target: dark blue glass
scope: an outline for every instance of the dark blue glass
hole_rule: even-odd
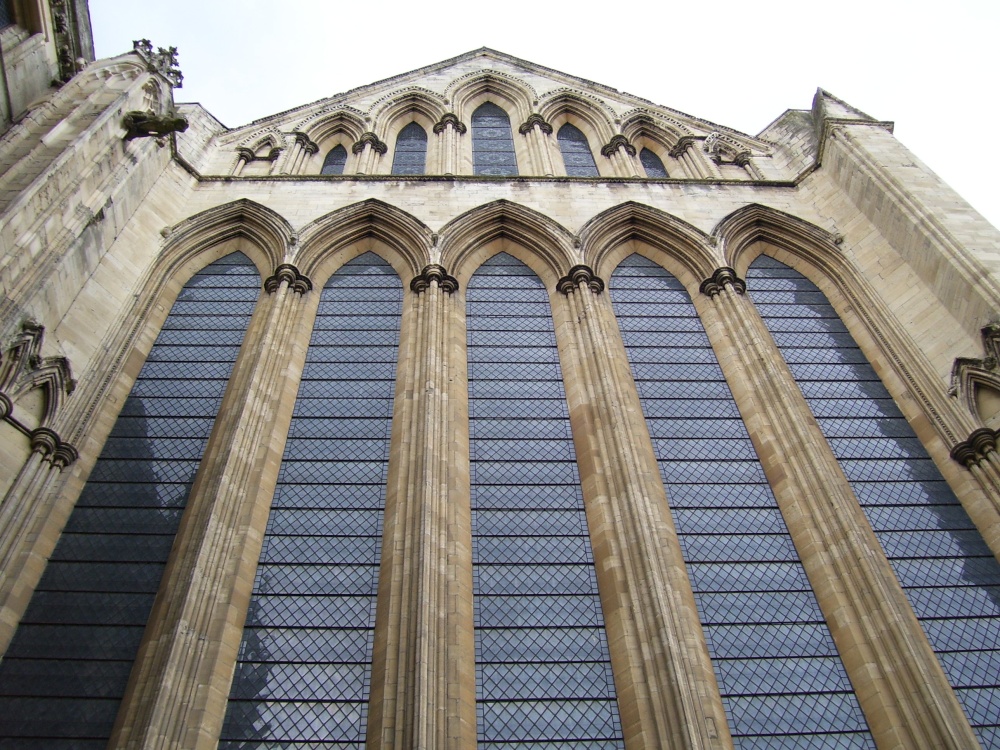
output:
[[[611,276],[609,289],[670,503],[736,747],[830,747],[875,748],[868,728],[811,587],[713,351],[688,294],[680,282],[661,267],[636,254],[624,260]]]
[[[594,177],[599,176],[595,161],[586,137],[581,131],[570,123],[565,123],[558,132],[557,139],[563,158],[567,176]]]
[[[260,558],[219,748],[319,746],[307,743],[334,743],[337,748],[363,748],[366,732],[376,597],[402,297],[401,281],[388,263],[369,252],[345,264],[323,288]]]
[[[484,263],[469,282],[467,293],[475,629],[477,661],[477,704],[479,747],[514,748],[622,748],[623,742],[588,529],[582,499],[548,297],[541,282],[528,267],[503,252]]]
[[[501,176],[517,176],[518,172],[513,137],[509,119],[505,111],[491,102],[486,102],[476,109],[472,116],[472,135],[474,175]]]
[[[415,122],[411,122],[400,131],[397,137],[392,169],[392,175],[420,175],[425,174],[425,166],[427,147],[427,137],[423,128]]]
[[[238,251],[211,264],[193,277],[181,291],[156,340],[55,549],[0,668],[0,744],[65,749],[106,745],[188,496],[260,288],[258,271],[248,258]]]
[[[657,154],[647,148],[643,148],[640,152],[639,157],[648,178],[666,178],[669,176],[661,160]]]
[[[15,19],[12,4],[12,0],[0,0],[0,30],[15,23]]]
[[[343,175],[348,155],[346,149],[343,145],[338,145],[330,150],[325,159],[321,171],[321,175]]]
[[[1000,568],[982,538],[823,293],[800,273],[772,258],[760,255],[746,273],[750,295],[768,326],[876,533],[970,720],[986,748],[1000,748]]]

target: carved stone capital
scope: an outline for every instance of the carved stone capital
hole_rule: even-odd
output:
[[[711,277],[703,281],[700,287],[700,292],[710,297],[714,297],[723,291],[726,285],[731,285],[733,289],[736,293],[741,295],[745,293],[746,289],[745,281],[739,278],[736,274],[735,270],[730,267],[720,267],[715,271]]]
[[[318,152],[319,148],[317,144],[310,140],[306,134],[295,130],[292,134],[296,142],[307,154],[312,155]]]
[[[551,135],[553,131],[552,126],[544,120],[544,119],[539,113],[534,113],[529,115],[525,122],[519,126],[518,131],[522,136],[526,134],[536,127],[540,129],[545,135]]]
[[[11,399],[5,394],[0,391],[0,421],[12,413],[13,407]]]
[[[30,444],[32,452],[41,454],[43,458],[54,454],[62,443],[57,433],[50,429],[43,427],[38,427],[30,433]]]
[[[974,430],[966,440],[954,446],[950,452],[951,458],[966,467],[970,468],[986,458],[987,454],[997,450],[997,433],[993,430],[985,427]]]
[[[611,156],[620,149],[624,149],[629,156],[636,156],[636,151],[635,147],[631,145],[626,137],[621,134],[616,134],[601,150],[601,154],[606,157]]]
[[[388,149],[387,145],[378,138],[377,135],[370,131],[363,134],[359,139],[352,147],[352,152],[356,154],[360,153],[368,146],[381,155],[387,153]]]
[[[60,469],[67,467],[76,461],[78,457],[78,451],[71,445],[67,443],[61,442],[57,447],[51,457],[52,464]]]
[[[743,151],[736,154],[733,158],[733,163],[742,168],[746,168],[750,163],[752,156],[751,151]]]
[[[594,274],[592,269],[588,266],[584,265],[576,265],[570,269],[569,273],[558,281],[556,287],[557,291],[563,294],[568,295],[576,289],[580,287],[586,287],[596,294],[600,294],[604,290],[605,285],[602,279]]]
[[[410,289],[414,292],[418,294],[430,288],[432,282],[436,282],[439,288],[443,291],[450,294],[458,290],[458,283],[455,278],[447,274],[446,269],[442,266],[438,264],[431,264],[424,267],[421,273],[412,279],[410,285]]]
[[[677,158],[687,151],[692,146],[696,143],[697,138],[693,136],[687,135],[681,137],[668,154],[673,158]]]
[[[291,290],[300,294],[304,294],[312,289],[312,282],[306,277],[301,275],[297,268],[293,265],[289,264],[281,264],[276,269],[273,275],[268,278],[264,281],[264,290],[269,294],[273,294],[280,286],[282,282],[286,282]]]
[[[459,134],[465,134],[467,131],[467,126],[459,120],[459,118],[453,113],[446,113],[441,118],[433,127],[434,134],[440,134],[449,126]]]

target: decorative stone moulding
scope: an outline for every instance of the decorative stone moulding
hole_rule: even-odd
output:
[[[994,323],[981,328],[981,337],[984,353],[983,358],[956,358],[953,364],[949,394],[954,397],[962,396],[973,415],[978,413],[975,401],[975,387],[977,383],[983,383],[1000,390],[1000,374],[997,369],[1000,358],[1000,324]]]
[[[453,113],[446,113],[441,118],[433,127],[433,133],[440,134],[449,126],[459,134],[465,134],[467,131],[467,126],[459,120],[459,118]]]
[[[430,288],[432,282],[436,282],[439,288],[443,291],[449,294],[454,293],[458,288],[458,281],[447,273],[445,268],[438,264],[431,264],[424,267],[420,274],[414,277],[410,283],[410,289],[414,292],[418,294],[423,292]]]
[[[287,282],[290,289],[300,294],[304,294],[312,289],[312,283],[308,278],[302,275],[294,265],[290,264],[281,264],[276,269],[273,275],[267,278],[264,282],[263,286],[266,293],[273,294],[280,286],[282,282]]]
[[[41,351],[44,335],[44,327],[32,322],[25,322],[20,333],[0,358],[0,418],[7,418],[10,414],[14,403],[21,394],[36,388],[42,389],[45,396],[45,410],[41,420],[43,426],[53,421],[64,398],[72,394],[76,387],[76,382],[72,377],[70,364],[67,358],[59,356],[42,358]]]
[[[723,291],[726,284],[730,284],[736,293],[741,295],[745,293],[746,287],[745,281],[739,278],[733,268],[729,267],[720,267],[714,272],[712,276],[702,282],[699,289],[701,293],[711,297],[715,296]]]
[[[544,120],[544,119],[539,113],[532,113],[518,129],[519,134],[525,135],[535,127],[539,128],[545,135],[551,135],[553,131],[552,126]]]
[[[989,428],[984,428],[975,429],[966,440],[954,446],[950,452],[951,458],[966,467],[970,468],[986,458],[989,453],[997,450],[997,432]]]
[[[359,139],[352,147],[352,153],[357,154],[363,151],[366,145],[370,145],[372,149],[381,155],[387,153],[388,149],[387,145],[379,139],[375,133],[369,131],[361,135]]]
[[[686,135],[681,137],[670,151],[669,156],[673,158],[677,158],[687,151],[692,146],[698,141],[697,137],[689,135]]]
[[[605,284],[601,278],[595,275],[590,267],[585,265],[576,265],[570,269],[569,273],[558,281],[556,287],[557,291],[565,295],[567,295],[574,291],[579,287],[585,286],[596,294],[600,294],[605,288]]]
[[[318,152],[319,146],[309,138],[306,134],[299,131],[293,131],[292,134],[296,142],[307,154],[312,155]]]
[[[624,149],[629,156],[635,156],[637,152],[634,146],[630,144],[627,138],[621,134],[616,134],[601,150],[601,154],[608,158],[620,149]]]

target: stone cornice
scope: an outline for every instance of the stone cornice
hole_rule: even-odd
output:
[[[605,285],[602,279],[594,274],[593,270],[589,266],[583,265],[577,265],[572,267],[567,275],[558,280],[556,287],[557,291],[565,295],[569,294],[579,287],[586,287],[596,294],[600,294],[604,290]]]
[[[608,158],[620,149],[624,149],[629,156],[636,156],[636,150],[624,135],[620,134],[616,134],[601,150],[601,154]]]
[[[467,126],[459,120],[459,118],[453,113],[446,113],[441,118],[433,127],[433,133],[440,134],[449,126],[459,134],[465,134],[467,131]]]
[[[438,287],[443,291],[450,294],[458,290],[458,280],[449,275],[444,267],[438,264],[429,264],[423,268],[420,274],[414,277],[410,283],[410,289],[415,293],[419,294],[430,288],[432,284],[436,282]]]
[[[282,282],[286,282],[291,290],[300,294],[304,294],[312,289],[312,283],[308,278],[300,274],[299,270],[294,265],[288,264],[281,264],[276,269],[273,275],[267,278],[264,282],[263,286],[265,291],[269,294],[273,294],[280,286]]]
[[[363,134],[359,139],[352,147],[352,153],[357,154],[363,151],[367,144],[375,151],[381,155],[387,153],[388,149],[387,145],[379,139],[375,133],[370,131]]]
[[[539,113],[534,113],[529,115],[525,122],[519,126],[518,131],[522,136],[526,134],[536,127],[542,131],[546,135],[551,135],[553,131],[552,126],[544,120],[544,119]]]
[[[741,295],[745,293],[746,289],[746,285],[744,281],[737,276],[735,270],[730,267],[720,267],[714,272],[712,276],[702,282],[699,288],[701,293],[711,297],[715,296],[722,292],[727,284],[731,285],[733,289],[736,293]]]

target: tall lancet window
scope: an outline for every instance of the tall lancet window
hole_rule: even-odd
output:
[[[362,748],[365,743],[375,610],[402,296],[401,282],[392,268],[378,256],[368,252],[343,265],[323,289],[265,535],[219,748],[312,747],[319,741],[340,748]]]
[[[982,743],[988,748],[1000,748],[1000,566],[824,294],[800,273],[770,257],[759,256],[747,272],[747,288],[792,372],[855,493]]]
[[[503,252],[483,264],[470,281],[467,289],[475,630],[477,686],[478,736],[481,748],[611,748],[624,747],[593,560],[549,304],[545,287],[528,267]]]
[[[740,748],[805,747],[874,748],[873,740],[829,631],[728,386],[687,292],[676,278],[646,258],[632,254],[612,273],[609,289],[664,482],[736,746]]]
[[[258,270],[243,253],[234,253],[207,266],[185,285],[170,311],[52,555],[26,613],[0,666],[0,734],[11,747],[82,748],[106,746],[193,481],[207,442],[260,289]]]
[[[488,101],[477,108],[472,116],[472,135],[474,175],[501,176],[517,176],[518,172],[512,132],[508,116],[504,110]]]
[[[567,176],[594,177],[599,176],[595,161],[586,137],[581,131],[570,123],[566,123],[558,130],[557,139],[562,154]]]
[[[420,175],[425,174],[425,167],[427,147],[427,135],[423,128],[416,122],[411,122],[400,131],[397,137],[392,168],[392,175]]]
[[[640,152],[639,157],[648,178],[665,178],[669,177],[662,161],[656,153],[647,148],[643,148]]]
[[[330,150],[327,155],[322,166],[321,175],[343,175],[348,155],[346,148],[342,145],[338,145]]]

